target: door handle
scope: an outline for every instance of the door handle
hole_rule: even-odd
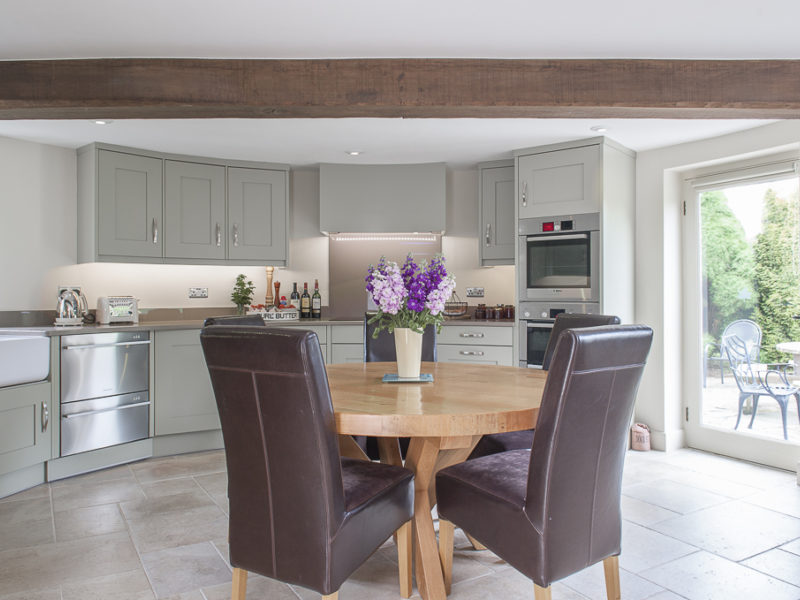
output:
[[[527,207],[527,181],[523,181],[523,183],[521,195],[521,202],[523,207]]]
[[[238,247],[239,243],[239,237],[238,224],[234,223],[233,228],[233,243],[234,247]]]
[[[42,402],[41,409],[41,431],[46,433],[49,423],[49,410],[46,402]]]
[[[462,355],[469,356],[483,356],[485,352],[481,351],[460,351],[461,356]]]
[[[217,223],[216,226],[216,246],[219,247],[221,246],[221,228],[219,223]]]
[[[152,231],[153,243],[156,244],[158,243],[158,223],[156,218],[154,217],[152,220]]]
[[[484,337],[484,333],[462,333],[461,332],[460,337],[467,338],[482,338]]]
[[[486,227],[486,236],[485,238],[486,246],[490,246],[491,242],[491,224],[487,222]]]

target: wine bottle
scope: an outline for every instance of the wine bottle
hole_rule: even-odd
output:
[[[304,282],[304,290],[301,297],[300,312],[301,318],[311,318],[311,298],[308,292],[308,286],[307,282]]]
[[[314,291],[312,296],[311,305],[311,314],[312,318],[321,318],[321,296],[319,292],[318,280],[315,278]]]
[[[298,293],[297,284],[295,281],[293,284],[293,290],[290,296],[290,302],[294,307],[299,309],[300,305],[300,294]]]

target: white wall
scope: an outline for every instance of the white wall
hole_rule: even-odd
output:
[[[230,293],[237,274],[244,273],[256,284],[255,298],[262,301],[266,294],[266,273],[263,267],[180,265],[144,265],[113,263],[76,264],[77,248],[77,204],[76,153],[72,150],[0,137],[0,221],[3,225],[0,243],[0,310],[55,310],[57,286],[78,285],[83,288],[91,307],[96,306],[96,297],[108,295],[133,295],[140,298],[140,308],[230,307]],[[460,292],[467,286],[485,286],[487,304],[513,302],[513,267],[478,268],[478,229],[477,170],[448,173],[448,234],[442,242],[450,271],[455,272]],[[319,279],[323,304],[327,304],[328,278],[328,239],[319,233],[319,175],[317,169],[299,169],[291,173],[290,252],[291,268],[276,268],[274,280],[282,282],[281,293],[288,296],[292,283]],[[209,299],[188,299],[188,287],[209,287]]]
[[[682,220],[681,212],[682,172],[699,167],[748,158],[798,147],[800,140],[800,121],[785,121],[730,135],[639,153],[637,157],[635,304],[636,321],[654,327],[654,341],[638,396],[635,419],[651,426],[653,446],[659,449],[679,447],[683,444],[683,429],[682,333],[681,329],[683,293],[682,289],[681,242]]]

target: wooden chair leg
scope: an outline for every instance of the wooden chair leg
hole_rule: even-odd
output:
[[[398,553],[399,573],[400,593],[402,598],[410,598],[412,591],[412,549],[413,545],[412,540],[412,521],[408,521],[396,531],[395,538]]]
[[[338,591],[328,595],[323,595],[320,600],[337,600],[338,598]]]
[[[619,572],[619,556],[611,556],[603,560],[607,595],[607,600],[621,600],[621,592]]]
[[[472,545],[475,550],[478,551],[482,551],[487,549],[486,547],[468,533],[464,532],[469,541]]]
[[[439,520],[439,554],[444,580],[445,590],[446,594],[450,594],[452,581],[452,567],[454,544],[454,524],[441,518]]]
[[[549,586],[545,588],[539,586],[534,583],[534,596],[535,600],[551,600],[552,598],[551,591],[551,587]]]
[[[239,568],[233,568],[232,587],[232,600],[245,600],[246,595],[247,577],[247,571]]]

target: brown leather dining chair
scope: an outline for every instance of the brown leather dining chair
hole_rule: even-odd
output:
[[[393,532],[397,531],[402,593],[409,597],[411,589],[403,589],[404,582],[410,582],[409,544],[414,490],[412,472],[400,467],[340,457],[327,375],[316,333],[307,330],[266,327],[213,325],[203,328],[201,340],[214,391],[222,425],[228,475],[230,563],[233,567],[233,599],[244,600],[248,571],[315,590],[325,598],[336,599],[341,585]]]
[[[263,318],[256,314],[251,315],[229,315],[205,318],[204,326],[215,325],[240,325],[263,326],[265,325]]]
[[[550,337],[544,353],[542,369],[549,370],[558,340],[565,330],[619,324],[619,317],[612,315],[584,314],[580,313],[560,313],[555,319]],[[525,430],[510,432],[484,435],[470,454],[470,459],[506,451],[531,448],[533,438],[533,430]]]
[[[652,330],[646,326],[618,325],[566,331],[559,341],[546,382],[531,450],[516,450],[483,457],[443,469],[437,474],[436,487],[440,525],[440,552],[445,570],[445,583],[449,586],[452,565],[453,523],[471,532],[479,541],[533,581],[536,600],[550,599],[550,584],[603,560],[608,600],[620,599],[618,558],[621,548],[621,519],[620,498],[623,466],[635,397],[652,340]]]

